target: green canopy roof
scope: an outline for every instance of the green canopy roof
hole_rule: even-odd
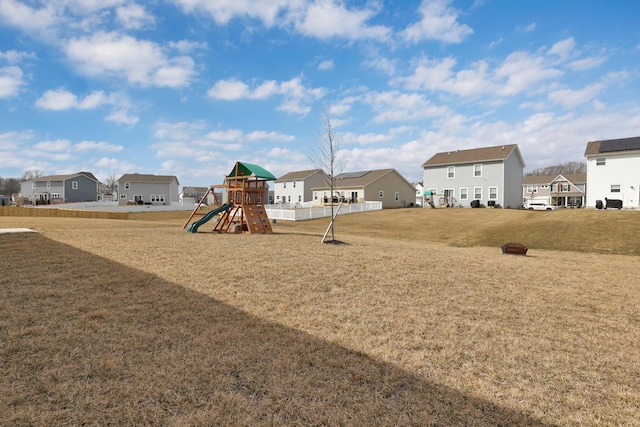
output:
[[[261,167],[253,164],[242,162],[236,162],[236,164],[231,172],[229,173],[228,177],[239,177],[251,178],[249,177],[259,178],[267,180],[276,180],[277,178],[269,172]]]

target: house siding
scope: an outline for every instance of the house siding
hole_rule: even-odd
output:
[[[290,203],[289,202],[294,204],[300,202],[308,202],[313,200],[313,188],[326,184],[324,176],[322,172],[318,171],[306,177],[298,179],[287,179],[277,180],[274,184],[274,202]]]
[[[503,194],[501,197],[501,205],[505,207],[517,207],[523,202],[521,194],[524,179],[523,174],[523,166],[515,151],[504,161]]]
[[[622,199],[624,207],[632,207],[636,208],[640,207],[640,152],[636,151],[628,152],[614,152],[598,154],[587,158],[587,206],[594,207],[597,200],[604,200],[605,198],[616,199]],[[611,185],[620,185],[620,192],[611,192]],[[605,158],[605,165],[597,165],[597,158]]]

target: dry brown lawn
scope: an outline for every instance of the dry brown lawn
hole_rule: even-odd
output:
[[[336,237],[347,245],[324,245],[319,242],[328,221],[276,224],[272,235],[189,234],[182,229],[184,220],[153,216],[154,221],[0,217],[0,227],[32,227],[40,233],[0,236],[0,425],[640,425],[640,300],[638,212],[561,211],[548,213],[484,209],[441,210],[413,209],[344,216],[336,224]],[[502,255],[498,246],[513,240],[529,246],[529,256]]]

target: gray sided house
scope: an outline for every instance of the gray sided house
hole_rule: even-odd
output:
[[[528,175],[524,177],[523,188],[523,202],[535,197],[549,197],[551,204],[561,207],[581,207],[586,206],[586,174],[561,174],[557,175]]]
[[[299,203],[312,201],[313,193],[312,189],[326,184],[326,176],[322,170],[318,169],[290,172],[277,179],[274,184],[274,191],[275,203]]]
[[[448,205],[470,207],[473,200],[478,200],[481,205],[488,206],[517,207],[522,203],[523,170],[525,166],[519,148],[515,144],[472,149],[449,151],[437,153],[423,164],[423,185],[425,191],[429,191],[437,197],[445,199]]]
[[[40,203],[47,204],[83,202],[92,201],[97,201],[101,199],[101,194],[99,191],[99,181],[92,173],[86,172],[80,172],[73,174],[44,176],[21,182],[21,196],[32,203]]]
[[[415,187],[394,169],[382,169],[365,171],[343,173],[337,176],[334,188],[334,197],[342,198],[346,201],[352,203],[368,201],[381,201],[383,208],[414,207],[415,203]],[[313,189],[313,195],[314,205],[320,205],[331,201],[330,187],[326,184]]]
[[[119,196],[118,205],[135,204],[158,205],[168,205],[179,202],[179,183],[176,176],[171,176],[140,174],[135,173],[133,174],[125,174],[118,179],[118,192]]]

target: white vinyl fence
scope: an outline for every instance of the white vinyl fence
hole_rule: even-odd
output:
[[[326,217],[331,217],[331,206],[304,208],[296,208],[284,209],[278,205],[265,205],[266,212],[270,220],[302,221]],[[338,213],[340,215],[363,212],[381,210],[382,208],[382,202],[363,202],[365,203],[343,204]],[[338,207],[337,204],[334,208],[334,214]]]

